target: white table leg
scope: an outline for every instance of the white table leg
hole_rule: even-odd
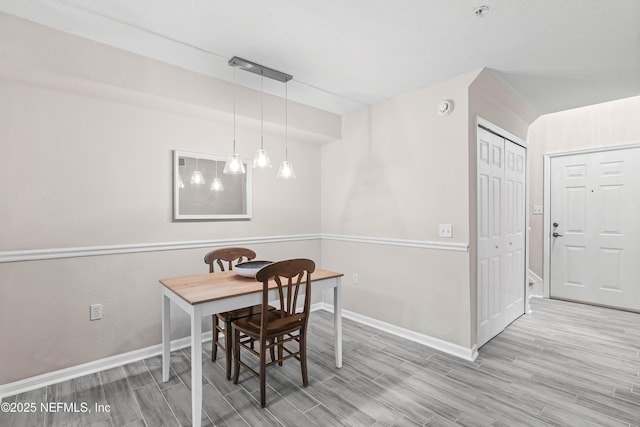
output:
[[[335,357],[336,367],[341,368],[342,366],[342,324],[341,279],[339,276],[336,280],[336,285],[334,288],[334,336],[335,341],[334,343]]]
[[[163,292],[162,295],[162,378],[165,383],[169,380],[170,358],[170,345],[171,341],[170,324],[170,300]]]
[[[192,427],[201,427],[202,397],[202,325],[201,306],[195,304],[191,318],[191,377],[192,399]]]

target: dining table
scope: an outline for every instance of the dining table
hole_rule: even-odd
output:
[[[263,283],[253,278],[244,277],[231,270],[226,271],[163,279],[160,281],[162,293],[162,378],[164,382],[169,381],[171,336],[171,302],[189,315],[191,330],[190,342],[191,346],[191,377],[192,423],[194,427],[201,427],[202,395],[202,317],[263,303],[262,302]],[[341,279],[344,274],[317,268],[311,275],[311,285],[312,295],[316,295],[325,290],[333,290],[333,317],[335,364],[337,368],[342,367],[342,321],[341,298]],[[276,283],[272,281],[269,285],[270,293],[269,300],[276,300]]]

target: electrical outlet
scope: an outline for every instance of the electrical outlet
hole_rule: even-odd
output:
[[[102,304],[94,304],[90,305],[90,319],[91,321],[96,320],[100,320],[102,317]]]
[[[452,224],[439,224],[439,237],[444,237],[451,238],[452,236]]]
[[[533,214],[535,215],[539,215],[543,214],[543,206],[539,205],[534,205],[533,208]]]
[[[358,285],[359,283],[359,275],[358,273],[354,273],[353,276],[352,284],[354,285]]]

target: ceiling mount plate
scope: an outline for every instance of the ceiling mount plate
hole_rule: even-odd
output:
[[[293,76],[247,60],[238,57],[234,57],[229,60],[228,65],[235,67],[275,80],[285,83],[292,79]]]

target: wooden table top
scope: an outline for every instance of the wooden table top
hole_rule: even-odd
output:
[[[258,292],[262,292],[262,283],[252,278],[246,278],[239,275],[232,271],[227,271],[164,279],[160,280],[160,283],[190,304],[198,304],[221,299]],[[311,282],[325,279],[341,277],[343,274],[326,270],[316,269],[311,275]],[[269,288],[275,288],[276,284],[272,281]]]

